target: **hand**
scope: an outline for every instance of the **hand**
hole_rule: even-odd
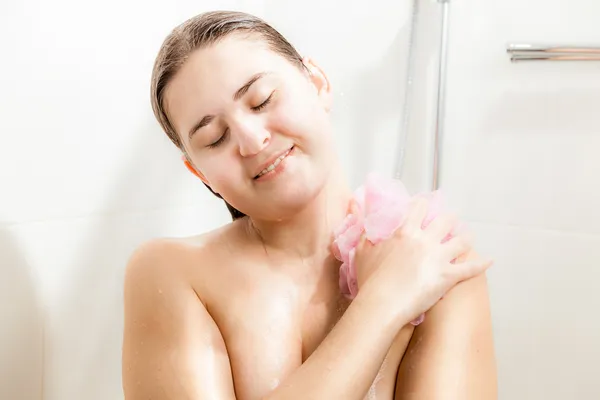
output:
[[[401,307],[400,312],[406,313],[409,318],[414,318],[428,310],[454,286],[458,283],[481,274],[493,263],[489,260],[476,260],[460,261],[459,257],[471,249],[470,242],[463,233],[457,235],[452,232],[457,222],[455,218],[447,213],[436,217],[424,230],[422,226],[428,210],[428,201],[424,199],[416,199],[411,205],[405,223],[388,239],[376,245],[372,244],[363,236],[356,250],[354,261],[357,269],[359,294],[364,291],[363,287],[368,288],[367,293],[373,293],[391,300],[393,305]],[[452,238],[442,243],[449,233],[455,234]]]

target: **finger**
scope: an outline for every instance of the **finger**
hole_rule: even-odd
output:
[[[359,206],[356,200],[355,199],[351,199],[349,203],[348,209],[348,213],[351,214],[355,214],[353,215],[359,214],[360,208],[359,210]]]
[[[406,220],[404,224],[404,230],[409,231],[420,230],[423,222],[427,214],[429,203],[427,199],[423,198],[417,198],[412,200],[409,207]]]
[[[432,220],[430,224],[425,229],[434,239],[440,242],[450,234],[452,234],[454,229],[458,223],[458,218],[453,214],[447,213],[438,216]]]
[[[472,242],[465,234],[453,237],[442,245],[446,256],[449,260],[453,260],[466,253],[472,249]]]
[[[455,283],[461,282],[477,276],[485,272],[488,268],[492,266],[493,262],[492,260],[475,259],[452,265],[453,266],[448,267]]]
[[[357,249],[362,249],[368,243],[367,240],[366,231],[364,230],[362,230],[359,241],[357,245]]]

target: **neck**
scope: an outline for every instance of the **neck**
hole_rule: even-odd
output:
[[[333,232],[345,218],[352,192],[340,168],[336,166],[332,170],[322,190],[302,211],[287,219],[280,221],[267,221],[249,220],[252,230],[258,234],[264,246],[287,254],[291,256],[298,256],[304,259],[322,260],[330,255],[330,246],[333,240]]]

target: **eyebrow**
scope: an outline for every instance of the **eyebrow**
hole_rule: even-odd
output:
[[[268,72],[262,72],[254,75],[241,87],[237,90],[233,96],[233,100],[236,101],[245,95],[251,86],[258,80],[264,76],[268,74]],[[188,136],[190,140],[192,137],[198,130],[207,125],[216,117],[212,115],[206,115],[190,129]]]

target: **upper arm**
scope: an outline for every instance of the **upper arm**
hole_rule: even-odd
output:
[[[136,251],[128,264],[125,277],[124,298],[125,313],[122,368],[124,393],[127,400],[168,399],[235,399],[228,356],[219,329],[191,286],[177,268],[177,256],[166,243],[154,242],[144,246]]]
[[[457,285],[427,313],[425,321],[416,328],[398,373],[396,391],[396,399],[445,399],[478,400],[497,399],[496,368],[489,299],[486,276],[483,274]]]

